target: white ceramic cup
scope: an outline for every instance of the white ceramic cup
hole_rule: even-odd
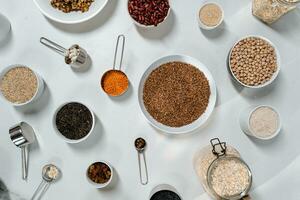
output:
[[[35,72],[30,68],[29,67],[22,64],[14,64],[16,65],[11,65],[5,68],[0,74],[0,80],[2,80],[6,73],[12,69],[18,67],[25,67],[31,70],[35,75],[37,79],[37,89],[34,96],[28,101],[23,103],[18,104],[16,103],[11,102],[7,99],[5,97],[2,93],[3,92],[0,92],[0,96],[6,101],[12,105],[18,107],[24,106],[29,104],[39,99],[42,94],[44,90],[44,82],[40,75]]]
[[[242,130],[245,134],[258,139],[263,140],[269,140],[277,136],[279,133],[281,129],[281,121],[279,113],[273,107],[265,105],[261,105],[259,106],[251,106],[242,111],[240,115],[240,121],[239,119],[240,126]],[[266,107],[271,109],[277,113],[279,122],[278,127],[275,133],[268,137],[261,137],[257,135],[251,130],[250,125],[250,120],[252,113],[258,109],[258,108],[262,108],[260,107]]]
[[[150,193],[149,200],[151,199],[153,195],[160,191],[164,191],[165,190],[173,192],[177,194],[180,198],[181,200],[182,198],[179,194],[175,187],[172,186],[168,184],[161,184],[157,186],[152,189]]]
[[[6,39],[11,29],[11,25],[9,21],[5,16],[0,13],[0,44]]]
[[[158,26],[150,25],[145,25],[138,22],[130,15],[128,8],[128,5],[127,7],[127,11],[130,18],[133,22],[136,25],[141,28],[148,29],[152,29],[158,27],[163,24],[164,24],[165,20],[166,22],[167,20],[168,19],[170,15],[171,9],[170,0],[169,3],[170,7],[167,14],[167,15],[164,19],[163,21],[158,24],[156,25]],[[129,2],[129,1],[130,0],[127,0],[127,6]]]
[[[221,6],[222,5],[217,4],[219,3],[213,2],[206,2],[208,3],[204,3],[203,6],[202,4],[198,12],[197,13],[197,19],[199,27],[206,30],[211,30],[215,29],[221,25],[223,23],[224,19],[224,12]],[[220,14],[222,14],[220,22],[217,25],[213,26],[208,26],[203,23],[200,18],[200,12],[203,7],[209,4],[213,4],[217,5],[220,9],[222,13]]]
[[[113,179],[114,174],[114,170],[113,168],[108,162],[101,160],[102,161],[98,161],[93,163],[87,168],[86,173],[86,178],[88,182],[89,183],[95,188],[99,189],[107,187],[110,185]],[[97,163],[98,162],[103,163],[107,165],[110,169],[111,173],[111,177],[110,178],[107,182],[102,184],[93,182],[89,177],[88,174],[88,170],[91,165],[95,163]]]
[[[95,117],[93,111],[87,106],[79,102],[67,102],[58,107],[55,112],[53,116],[53,124],[55,131],[56,134],[62,139],[66,142],[72,144],[79,143],[85,140],[90,136],[94,129],[95,125]],[[73,140],[65,137],[65,136],[61,134],[56,125],[56,119],[57,113],[62,109],[60,108],[70,103],[78,103],[83,105],[88,109],[92,116],[92,122],[93,120],[92,126],[88,134],[82,138],[77,140]]]

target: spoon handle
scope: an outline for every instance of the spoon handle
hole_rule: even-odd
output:
[[[22,164],[22,176],[23,180],[27,180],[28,172],[28,147],[27,145],[21,148]]]
[[[146,160],[144,152],[138,152],[138,161],[139,167],[140,181],[142,185],[147,185],[148,183],[148,173]],[[141,164],[142,166],[141,162],[142,162],[145,164],[143,165],[145,176],[142,175],[142,168]]]
[[[32,200],[40,200],[47,190],[50,184],[48,184],[50,183],[44,180],[42,180],[42,181],[34,193],[31,199]]]

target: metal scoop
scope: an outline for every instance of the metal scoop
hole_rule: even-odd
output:
[[[139,167],[140,181],[142,185],[147,185],[148,183],[148,173],[146,161],[144,150],[146,149],[146,145],[147,145],[146,141],[142,138],[137,138],[135,141],[135,147],[138,153],[138,161]],[[143,160],[144,164],[144,168],[145,176],[144,175],[145,180],[143,179],[141,163],[142,161],[140,160]],[[144,158],[141,158],[142,157]]]
[[[23,180],[26,180],[28,176],[28,145],[34,142],[35,140],[35,134],[33,129],[29,124],[25,122],[20,122],[22,123],[17,124],[9,129],[9,131],[10,137],[12,141],[17,147],[21,148],[22,160],[22,176]]]
[[[59,169],[59,168],[52,164],[48,164],[44,166],[42,170],[42,181],[34,193],[31,199],[32,200],[40,200],[47,190],[51,183],[61,177],[61,172]]]
[[[73,67],[77,68],[84,67],[88,58],[88,55],[86,51],[78,45],[77,44],[73,45],[68,49],[67,49],[56,43],[44,37],[41,37],[40,39],[40,43],[53,50],[64,57],[65,59],[65,63],[72,66]],[[74,57],[77,58],[73,60],[70,56],[72,53],[72,49],[74,49],[79,52],[77,56]]]

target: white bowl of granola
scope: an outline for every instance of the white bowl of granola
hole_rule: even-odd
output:
[[[70,0],[33,0],[36,5],[43,14],[44,15],[48,18],[54,21],[65,24],[75,24],[84,22],[94,17],[102,10],[103,10],[108,1],[109,0]]]

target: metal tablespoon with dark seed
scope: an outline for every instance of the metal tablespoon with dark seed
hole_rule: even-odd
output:
[[[22,176],[23,180],[26,180],[28,175],[28,146],[35,141],[35,134],[33,129],[29,124],[25,122],[21,122],[21,123],[15,125],[10,128],[9,131],[10,137],[12,141],[17,147],[21,148],[22,158]]]
[[[142,138],[137,138],[134,144],[138,154],[138,161],[139,167],[140,181],[142,185],[147,185],[148,183],[148,173],[146,160],[145,155],[145,151],[144,153],[147,144],[145,140]],[[143,178],[142,172],[142,168],[141,163],[143,160],[144,165],[144,169],[145,177],[144,175],[145,181]],[[141,160],[142,158],[142,161]]]

